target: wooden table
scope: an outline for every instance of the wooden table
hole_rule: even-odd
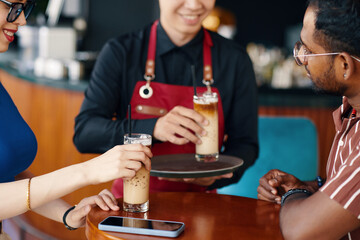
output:
[[[142,218],[176,221],[180,221],[185,223],[185,231],[176,239],[187,240],[202,239],[202,240],[213,239],[241,239],[252,240],[269,239],[274,240],[283,238],[280,231],[279,224],[279,214],[280,206],[276,204],[254,199],[227,195],[204,193],[188,193],[181,192],[177,193],[158,193],[150,194],[150,211],[146,213],[128,213],[121,210],[105,212],[98,207],[94,207],[90,212],[87,218],[86,225],[86,235],[89,240],[122,239],[127,239],[131,240],[136,239],[148,240],[159,239],[175,239],[173,238],[158,237],[102,231],[97,228],[99,222],[109,216],[124,216]],[[122,199],[119,199],[119,205],[122,205]]]

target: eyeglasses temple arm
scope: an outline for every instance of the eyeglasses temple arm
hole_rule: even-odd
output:
[[[352,58],[359,62],[360,62],[360,59],[356,57],[351,55]]]

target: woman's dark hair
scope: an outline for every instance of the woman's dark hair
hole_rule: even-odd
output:
[[[309,6],[315,8],[317,18],[315,24],[315,31],[314,38],[320,43],[324,45],[327,50],[334,52],[345,52],[360,57],[360,0],[309,0]]]

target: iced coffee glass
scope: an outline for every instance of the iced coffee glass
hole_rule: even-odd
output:
[[[147,170],[144,165],[143,165],[133,178],[128,180],[124,180],[123,191],[123,210],[130,212],[147,212],[149,209],[149,189],[150,171]],[[140,134],[134,133],[130,136],[127,134],[124,135],[124,144],[141,144],[151,148],[152,139],[151,135],[145,134]]]
[[[207,136],[197,136],[201,139],[202,143],[196,145],[196,152],[195,156],[197,161],[206,162],[210,162],[217,161],[219,155],[218,142],[218,97],[216,93],[212,92],[204,92],[206,93],[199,94],[193,98],[194,104],[194,110],[204,116],[209,122],[208,126],[202,126],[207,132]]]

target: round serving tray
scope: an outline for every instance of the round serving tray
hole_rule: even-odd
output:
[[[151,161],[152,163],[150,172],[152,176],[172,178],[191,178],[208,177],[217,176],[233,172],[243,164],[243,160],[239,158],[231,156],[223,155],[219,155],[218,161],[214,162],[198,162],[195,158],[195,154],[173,154],[171,155],[162,155],[153,157]]]

